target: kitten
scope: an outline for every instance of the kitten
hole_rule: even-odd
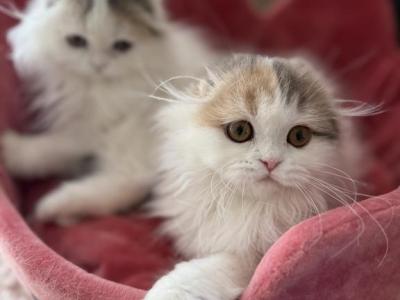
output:
[[[40,113],[36,127],[47,128],[44,133],[36,135],[21,135],[10,131],[2,137],[1,146],[6,166],[13,175],[25,178],[32,178],[70,174],[95,161],[95,170],[88,176],[67,182],[40,201],[35,213],[39,220],[68,220],[83,215],[105,215],[130,206],[146,196],[154,181],[154,157],[152,152],[155,136],[150,130],[151,124],[150,120],[161,104],[147,98],[155,89],[154,81],[165,80],[176,74],[190,75],[208,63],[212,54],[193,33],[167,21],[161,1],[152,0],[33,0],[21,15],[21,22],[9,32],[8,38],[12,48],[12,59],[19,74],[23,78],[31,93],[36,95],[33,101],[33,108]]]
[[[352,198],[341,190],[351,190],[352,182],[347,174],[359,169],[357,157],[361,160],[357,141],[351,131],[347,116],[361,114],[355,109],[344,109],[341,101],[336,100],[322,77],[307,63],[298,59],[282,59],[257,56],[239,55],[210,72],[209,80],[200,82],[196,88],[188,90],[186,98],[180,94],[180,99],[162,110],[158,117],[160,130],[164,130],[160,166],[163,179],[157,190],[156,200],[151,204],[154,215],[167,218],[162,231],[174,238],[177,250],[185,256],[194,260],[178,264],[173,271],[160,279],[146,296],[146,300],[183,299],[234,300],[243,292],[262,257],[270,246],[288,229],[303,220],[337,205],[352,202]]]

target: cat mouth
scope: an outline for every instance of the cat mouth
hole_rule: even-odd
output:
[[[269,174],[262,177],[262,178],[258,180],[258,182],[262,183],[271,184],[269,183],[279,184],[279,182],[274,178],[270,175]]]

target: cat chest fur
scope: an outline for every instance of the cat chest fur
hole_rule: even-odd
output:
[[[168,220],[164,226],[165,231],[176,239],[176,244],[179,251],[190,257],[200,257],[219,252],[227,252],[234,253],[243,257],[252,257],[256,259],[260,258],[265,252],[279,237],[282,233],[290,227],[295,218],[304,218],[304,215],[296,215],[303,205],[303,212],[307,204],[301,196],[294,194],[295,198],[285,207],[281,207],[283,203],[278,203],[273,199],[274,195],[266,195],[263,200],[251,198],[243,198],[241,193],[237,191],[236,195],[231,195],[226,203],[216,201],[206,202],[214,196],[210,193],[195,197],[189,193],[176,199],[174,210],[175,217]],[[287,214],[294,216],[290,221],[282,223],[278,218],[282,210],[288,210]]]

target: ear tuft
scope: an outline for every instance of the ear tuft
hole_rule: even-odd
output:
[[[316,69],[313,63],[306,59],[301,57],[294,57],[296,58],[292,58],[288,59],[288,63],[297,70],[301,72],[301,73],[316,72]]]

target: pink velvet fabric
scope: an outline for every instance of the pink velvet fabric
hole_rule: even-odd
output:
[[[400,59],[395,36],[395,26],[390,1],[378,0],[282,0],[266,14],[258,14],[248,6],[247,0],[170,0],[170,7],[175,17],[203,27],[220,46],[255,50],[270,54],[305,52],[314,56],[326,66],[343,88],[344,97],[358,99],[373,103],[384,101],[389,112],[362,122],[364,140],[373,153],[372,169],[368,179],[375,194],[384,194],[395,189],[400,182],[400,144],[398,131],[400,126]],[[4,192],[0,193],[0,249],[7,257],[23,283],[39,300],[78,299],[140,299],[156,278],[172,267],[175,258],[169,241],[157,236],[156,231],[159,221],[146,219],[136,214],[91,220],[69,228],[61,228],[47,224],[33,224],[34,233],[26,224],[11,203],[15,204],[25,215],[39,195],[47,190],[47,183],[14,183],[0,165],[0,183]],[[377,299],[394,300],[400,298],[400,190],[367,200],[354,207],[360,218],[347,208],[340,208],[296,226],[281,238],[266,254],[242,298],[247,300],[336,299]],[[20,127],[23,103],[19,94],[18,83],[7,59],[7,49],[4,42],[4,31],[13,22],[4,16],[0,16],[1,41],[0,45],[0,131],[8,127]]]

